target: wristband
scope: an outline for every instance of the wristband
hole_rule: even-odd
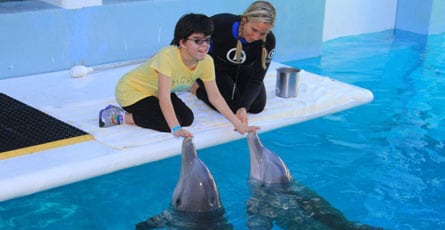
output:
[[[182,128],[179,124],[178,126],[173,127],[171,130],[172,133],[174,133],[178,130]]]

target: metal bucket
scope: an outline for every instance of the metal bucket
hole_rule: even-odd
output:
[[[300,69],[288,67],[282,67],[277,69],[276,88],[276,95],[283,98],[296,97],[298,94],[298,87],[299,75]]]

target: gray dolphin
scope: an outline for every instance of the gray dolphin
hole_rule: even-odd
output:
[[[251,132],[247,134],[247,139],[250,155],[250,172],[249,185],[251,192],[251,196],[247,202],[248,224],[249,229],[272,229],[274,223],[284,229],[372,229],[381,229],[348,221],[340,211],[333,207],[323,198],[307,187],[298,182],[293,179],[287,166],[278,155],[267,148],[262,144],[256,132]]]
[[[267,184],[286,184],[292,182],[292,177],[290,173],[288,168],[282,160],[278,155],[271,151],[262,144],[256,132],[249,132],[247,136],[247,140],[250,154],[250,178],[260,181]]]
[[[213,176],[205,164],[198,158],[195,146],[191,138],[185,138],[182,147],[182,155],[181,172],[180,177],[173,193],[171,203],[176,210],[202,212],[209,212],[218,209],[222,207],[218,190]]]
[[[188,137],[183,139],[182,148],[182,159],[180,176],[172,196],[170,208],[157,215],[137,224],[136,230],[160,228],[183,229],[233,229],[232,225],[228,223],[224,215],[225,211],[220,199],[218,189],[213,176],[207,166],[201,161],[197,155],[196,148],[191,138]]]

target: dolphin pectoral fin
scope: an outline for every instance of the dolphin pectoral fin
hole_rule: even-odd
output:
[[[162,223],[158,222],[157,221],[159,220],[154,220],[153,217],[145,221],[139,222],[141,223],[136,224],[135,229],[138,230],[142,230],[153,229],[165,227],[164,226]]]
[[[160,214],[149,218],[145,221],[139,222],[141,223],[136,224],[135,229],[138,230],[142,230],[153,229],[162,228],[166,227],[170,220],[169,220],[168,216],[168,211],[164,211],[164,212]]]
[[[135,229],[138,230],[144,230],[158,228],[153,226],[152,227],[149,223],[148,225],[148,221],[144,221],[142,222],[141,222],[137,224],[136,223]]]

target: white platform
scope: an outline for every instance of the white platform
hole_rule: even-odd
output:
[[[125,73],[136,66],[135,65],[94,72],[83,78],[71,78],[68,71],[65,71],[10,79],[0,80],[0,91],[94,135],[94,140],[25,155],[0,161],[0,201],[10,199],[116,171],[179,154],[182,140],[171,135],[133,126],[118,126],[107,128],[98,128],[98,111],[109,104],[115,104],[114,91],[117,80]],[[265,80],[268,96],[266,110],[259,114],[249,116],[250,125],[260,125],[263,132],[315,118],[357,106],[373,100],[373,94],[368,90],[303,71],[301,73],[298,96],[294,98],[282,98],[275,96],[276,68],[280,67],[280,63],[272,63]],[[230,122],[188,93],[183,93],[179,96],[191,107],[195,114],[195,121],[189,129],[194,135],[194,142],[198,149],[223,143],[242,138],[243,136],[233,131]]]

